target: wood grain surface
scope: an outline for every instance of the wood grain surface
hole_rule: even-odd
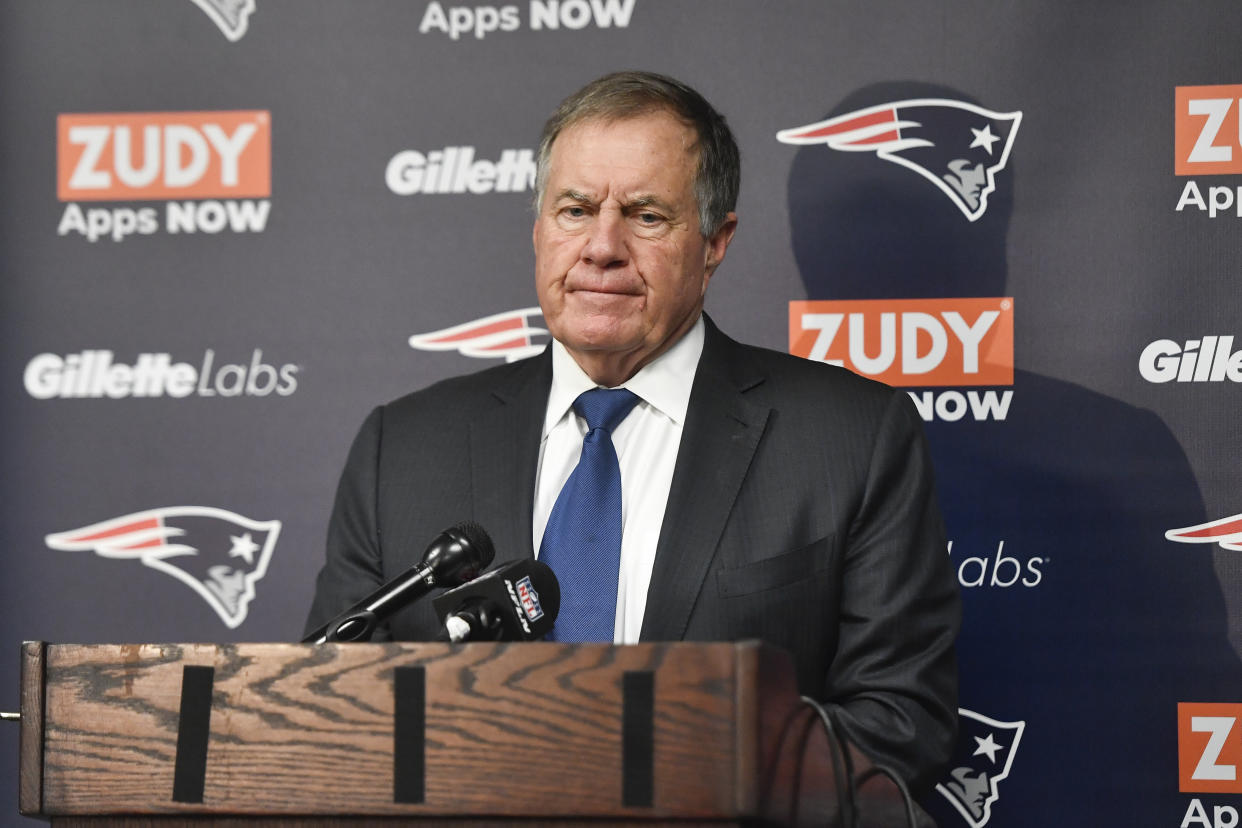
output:
[[[739,670],[756,644],[651,644],[628,647],[526,643],[450,645],[433,644],[49,645],[46,649],[46,699],[41,814],[50,815],[196,813],[233,814],[514,816],[624,818],[657,816],[729,820],[760,802],[752,772],[763,760],[754,755],[762,738],[738,731],[758,727],[754,686],[745,712],[739,709],[739,679]],[[652,809],[621,806],[621,681],[628,669],[655,673],[655,795]],[[413,665],[426,669],[426,797],[422,804],[393,803],[393,670]],[[187,664],[215,669],[203,803],[175,803],[171,799],[182,671]]]
[[[39,814],[42,809],[44,718],[44,695],[45,683],[44,670],[46,646],[40,642],[25,642],[21,650],[20,693],[21,716],[19,746],[19,790],[18,803],[20,812],[26,814]]]

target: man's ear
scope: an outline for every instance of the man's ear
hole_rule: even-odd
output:
[[[723,261],[728,247],[737,229],[738,221],[736,213],[730,212],[721,226],[714,235],[708,239],[707,252],[705,264],[705,270],[709,275]]]

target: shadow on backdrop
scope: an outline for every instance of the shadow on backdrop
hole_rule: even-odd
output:
[[[1152,413],[1071,383],[1017,369],[1006,419],[926,422],[954,563],[963,586],[964,626],[960,641],[961,707],[999,722],[1025,722],[1015,752],[1013,732],[965,718],[951,771],[924,804],[942,826],[995,824],[1013,826],[1150,824],[1152,813],[1181,814],[1187,797],[1177,793],[1177,702],[1236,700],[1242,668],[1227,639],[1226,611],[1208,547],[1186,547],[1165,540],[1164,532],[1204,521],[1204,504],[1185,454],[1165,424]],[[997,175],[984,212],[972,222],[943,190],[909,168],[867,151],[841,151],[821,143],[799,147],[790,172],[788,197],[793,247],[808,300],[828,300],[1006,296],[1006,236],[1013,208],[1014,160]],[[838,103],[824,119],[858,113],[882,104],[933,98],[981,105],[958,90],[916,82],[886,82],[862,88]],[[930,165],[979,155],[969,132],[956,145],[925,149],[920,164],[951,177],[953,170]],[[1039,306],[1039,295],[1015,296],[1016,348],[1020,364],[1024,310]],[[1062,343],[1068,349],[1089,348],[1091,332],[1083,332],[1083,341]],[[1020,159],[1023,137],[1017,125],[1015,157]],[[935,124],[935,136],[949,135],[947,124]],[[1127,297],[1099,297],[1102,307]]]

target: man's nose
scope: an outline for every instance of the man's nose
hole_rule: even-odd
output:
[[[581,257],[583,261],[602,269],[623,265],[628,257],[625,222],[624,217],[615,212],[606,210],[600,212],[592,224],[588,238],[581,252]]]

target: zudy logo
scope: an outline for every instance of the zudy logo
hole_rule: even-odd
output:
[[[58,117],[58,196],[61,201],[120,201],[198,198],[266,197],[270,195],[270,115],[265,111],[63,114]]]
[[[470,37],[481,40],[492,34],[516,32],[523,27],[522,8],[516,4],[460,6],[433,1],[426,6],[418,28],[419,34],[442,33],[454,41]],[[636,0],[529,0],[527,26],[531,31],[625,28],[629,26]]]
[[[800,301],[790,302],[790,353],[840,366],[895,386],[1008,385],[1013,383],[1013,301],[1010,297],[980,298],[896,300]]]
[[[1013,346],[1013,301],[1011,297],[973,298],[823,301],[790,301],[790,353],[844,367],[894,386],[936,388],[959,386],[1012,386],[1014,373]],[[970,414],[976,420],[1005,418],[1013,391],[982,390],[909,392],[924,420],[958,420]]]
[[[1239,129],[1239,112],[1242,107],[1242,85],[1218,85],[1214,86],[1180,86],[1175,89],[1176,108],[1175,121],[1175,172],[1177,176],[1235,174],[1242,174],[1242,133]]]
[[[163,227],[169,233],[262,232],[270,210],[271,177],[270,114],[262,110],[235,111],[61,114],[57,120],[57,198],[67,203],[57,230],[61,237],[75,232],[93,242],[106,237],[118,242],[132,235],[152,235],[160,229],[159,210],[153,206],[82,207],[79,202],[136,202],[165,201]]]
[[[1174,173],[1178,176],[1217,176],[1242,174],[1242,85],[1211,85],[1207,86],[1180,86],[1175,88],[1175,143]],[[1190,207],[1213,218],[1233,211],[1237,217],[1242,218],[1242,186],[1222,184],[1200,185],[1199,181],[1193,178],[1185,182],[1175,210],[1180,213]]]
[[[1242,717],[1242,703],[1178,703],[1179,791],[1187,793],[1242,793],[1242,732],[1239,721]]]

